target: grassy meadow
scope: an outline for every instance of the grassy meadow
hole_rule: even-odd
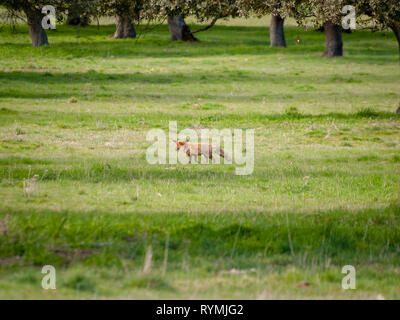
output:
[[[400,69],[398,48],[393,33],[360,31],[344,35],[344,58],[323,59],[324,34],[290,25],[285,29],[288,49],[269,49],[267,19],[222,23],[198,35],[198,43],[170,42],[167,25],[138,27],[138,40],[108,40],[114,29],[113,24],[78,28],[58,24],[56,30],[48,32],[50,47],[32,48],[26,26],[18,25],[13,33],[6,24],[0,27],[0,298],[17,299],[107,298],[130,299],[170,298],[187,299],[391,299],[400,298],[400,171],[400,116],[395,113],[400,100]],[[147,132],[154,128],[167,129],[171,120],[178,122],[178,130],[191,127],[255,129],[255,166],[252,175],[236,176],[234,165],[151,165],[146,162]],[[43,265],[54,265],[57,271],[57,290],[44,290],[41,286]],[[357,284],[356,290],[342,290],[343,265],[355,265]]]

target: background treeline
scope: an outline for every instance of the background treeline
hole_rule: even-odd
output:
[[[285,47],[284,22],[285,18],[290,17],[294,18],[300,26],[309,21],[316,27],[326,32],[326,42],[324,55],[330,57],[343,55],[342,29],[341,20],[347,13],[342,13],[342,8],[349,4],[355,7],[358,25],[367,25],[373,30],[391,28],[395,34],[400,47],[400,4],[398,0],[263,0],[98,0],[0,0],[0,5],[6,8],[9,17],[18,17],[24,19],[29,27],[29,31],[33,47],[48,44],[47,35],[41,24],[43,17],[42,8],[46,5],[53,5],[56,9],[57,19],[66,23],[84,26],[102,16],[115,16],[116,31],[110,38],[132,38],[136,37],[135,25],[140,24],[144,21],[157,23],[167,20],[172,40],[197,41],[195,33],[211,28],[220,18],[259,16],[270,14],[272,16],[270,28],[270,42],[271,46]],[[210,23],[197,30],[191,30],[184,20],[185,16],[193,16],[200,22],[206,22]]]

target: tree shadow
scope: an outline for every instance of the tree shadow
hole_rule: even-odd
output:
[[[2,43],[9,48],[12,54],[19,51],[24,52],[40,52],[41,55],[59,57],[71,56],[75,58],[87,57],[91,58],[98,57],[108,58],[113,57],[142,59],[150,57],[159,58],[203,57],[221,55],[235,56],[240,55],[274,55],[278,53],[293,57],[311,54],[315,60],[315,53],[324,52],[324,34],[313,30],[307,31],[299,27],[286,27],[285,32],[289,48],[269,48],[268,37],[268,27],[238,26],[216,26],[199,36],[202,41],[194,43],[174,42],[169,41],[169,34],[167,25],[149,26],[152,31],[146,33],[137,40],[132,39],[124,40],[106,40],[108,36],[114,32],[114,26],[101,26],[99,30],[95,25],[79,29],[79,39],[75,27],[60,25],[55,32],[48,32],[51,46],[43,48],[31,48],[30,43],[17,43],[11,40]],[[344,35],[345,50],[350,52],[343,60],[364,63],[378,62],[383,63],[392,63],[397,61],[398,52],[393,34],[386,32],[378,32],[373,34],[368,31],[358,31],[354,33]],[[18,25],[18,32],[27,32],[27,27]],[[138,33],[144,30],[144,26],[138,26]],[[301,45],[296,45],[298,39],[301,39]],[[392,43],[386,39],[393,39]]]
[[[400,206],[392,205],[385,208],[347,209],[339,208],[311,211],[305,214],[286,212],[271,212],[266,209],[264,212],[239,212],[227,209],[217,215],[211,211],[194,215],[183,211],[174,213],[144,212],[137,211],[121,214],[116,211],[106,211],[98,210],[91,212],[82,211],[78,208],[67,210],[9,208],[7,212],[12,223],[3,238],[3,251],[9,256],[21,255],[28,261],[45,264],[50,262],[61,263],[56,250],[61,247],[87,251],[91,255],[107,252],[107,257],[117,260],[122,259],[142,259],[146,252],[146,247],[151,243],[155,260],[161,261],[167,244],[170,251],[169,262],[180,261],[184,255],[204,262],[208,260],[215,262],[216,257],[221,262],[244,266],[259,261],[268,262],[267,267],[277,267],[295,263],[297,267],[326,266],[327,260],[330,264],[361,264],[382,263],[388,265],[396,265],[400,262],[398,253],[400,237],[396,227],[400,214]],[[0,214],[5,215],[2,208]],[[247,259],[247,263],[239,258]]]
[[[149,73],[142,72],[124,73],[104,73],[93,70],[82,72],[70,72],[62,73],[43,71],[36,72],[32,71],[14,71],[8,72],[0,71],[0,82],[7,83],[0,91],[0,97],[7,98],[32,99],[47,99],[68,98],[72,96],[71,91],[65,89],[65,85],[76,86],[83,86],[88,82],[92,87],[92,94],[88,96],[83,90],[72,93],[84,99],[92,98],[103,99],[117,95],[121,97],[144,98],[152,95],[149,93],[137,92],[127,89],[126,85],[138,83],[143,84],[154,84],[164,86],[214,84],[221,84],[227,80],[238,83],[270,83],[286,85],[288,92],[271,93],[265,93],[258,96],[250,95],[237,95],[228,97],[233,101],[244,101],[250,99],[262,98],[266,96],[272,101],[284,98],[286,94],[295,99],[316,95],[326,95],[328,100],[331,92],[322,92],[312,85],[312,83],[342,85],[352,84],[361,85],[366,78],[364,74],[347,76],[339,76],[335,73],[297,73],[272,73],[250,70],[228,70],[216,68],[212,73],[207,70],[194,70],[190,72],[170,73],[153,72]],[[159,92],[159,97],[164,99],[174,97],[184,99],[190,99],[183,94],[171,90],[167,92]],[[373,76],[375,82],[393,84],[393,76],[377,74]],[[117,92],[106,92],[105,84],[110,87],[122,85]],[[222,98],[217,94],[212,94],[208,91],[207,96],[211,98]],[[366,92],[366,98],[370,94],[376,95],[375,92]],[[35,89],[29,87],[31,84],[35,84]],[[308,85],[300,85],[305,83]]]

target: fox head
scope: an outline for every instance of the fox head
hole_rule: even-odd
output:
[[[177,140],[179,141],[174,141],[176,144],[176,150],[178,150],[186,144],[186,142],[184,141]]]

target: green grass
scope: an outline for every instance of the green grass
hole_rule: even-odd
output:
[[[400,298],[400,206],[399,202],[400,118],[395,112],[400,99],[400,73],[397,44],[392,33],[359,31],[344,35],[344,58],[323,59],[324,34],[291,26],[286,28],[287,49],[268,48],[268,29],[259,22],[247,25],[242,21],[236,25],[226,22],[198,35],[199,43],[169,42],[168,27],[161,25],[142,35],[139,40],[108,40],[107,36],[113,33],[113,25],[91,26],[80,30],[62,25],[49,34],[50,47],[31,48],[26,26],[19,25],[13,34],[6,25],[0,29],[0,226],[0,298],[260,298],[338,298],[349,299]],[[250,176],[236,176],[234,165],[151,165],[146,162],[146,133],[153,128],[167,129],[170,120],[178,121],[178,129],[199,125],[210,128],[255,128],[255,169]],[[57,272],[57,291],[41,289],[41,267],[47,264],[55,265]],[[357,272],[357,289],[344,291],[341,287],[343,265],[355,265]],[[152,268],[143,274],[146,251],[150,246],[152,250]],[[39,177],[33,188],[27,190],[24,181],[37,173]]]

